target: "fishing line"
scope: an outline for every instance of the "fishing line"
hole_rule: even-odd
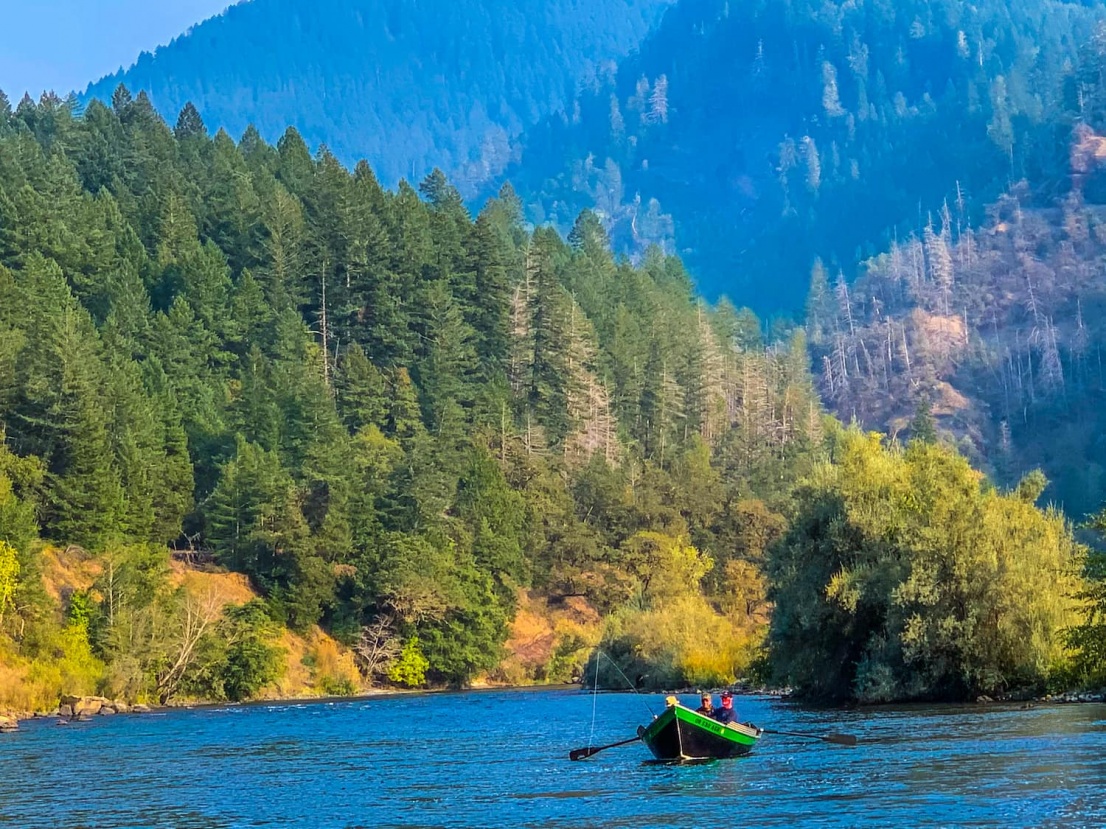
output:
[[[645,707],[648,714],[655,719],[657,715],[654,709],[648,702],[646,696],[642,695],[622,670],[614,659],[598,648],[596,650],[592,700],[592,716],[587,748],[591,748],[594,742],[594,735],[597,716],[597,701],[599,670],[600,661],[603,656],[615,669]]]
[[[608,655],[601,651],[599,651],[600,656],[605,656],[610,663],[625,681],[630,688],[638,697],[642,702],[649,714],[655,718],[656,712],[647,701],[647,697],[641,694],[614,660]]]
[[[599,669],[599,660],[598,655],[602,655],[602,651],[597,651],[597,656],[595,660],[595,673],[593,685],[593,703],[591,729],[589,736],[588,745],[589,751],[593,743],[593,741],[596,719],[596,712],[597,692]]]

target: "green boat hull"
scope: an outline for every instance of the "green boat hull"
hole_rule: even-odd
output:
[[[741,723],[725,725],[682,706],[677,705],[669,707],[648,726],[639,728],[639,736],[657,759],[667,761],[723,759],[741,756],[750,752],[760,736],[760,729]]]

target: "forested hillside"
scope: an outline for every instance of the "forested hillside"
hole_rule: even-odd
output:
[[[520,161],[508,172],[534,217],[568,227],[579,208],[596,204],[618,250],[637,251],[657,241],[680,253],[708,297],[730,292],[761,313],[800,313],[812,261],[820,256],[834,276],[840,268],[851,279],[858,263],[924,227],[945,201],[965,205],[959,221],[973,222],[1010,181],[1027,176],[1043,187],[1066,173],[1066,133],[1080,98],[1072,73],[1077,51],[1104,15],[1101,4],[1042,0],[962,2],[730,2],[726,0],[682,0],[615,76],[600,76],[580,96],[570,117],[551,116],[528,133]]]
[[[507,188],[473,219],[441,172],[387,192],[364,162],[350,172],[325,150],[314,156],[293,128],[273,148],[250,129],[238,145],[222,130],[212,139],[190,105],[170,130],[144,96],[118,89],[111,108],[93,101],[79,118],[56,96],[11,108],[0,98],[0,558],[0,661],[44,693],[107,691],[151,698],[249,696],[272,677],[272,626],[309,632],[317,623],[358,652],[365,681],[461,683],[496,669],[519,596],[536,595],[553,607],[576,601],[619,621],[609,634],[642,661],[644,682],[728,681],[750,661],[766,622],[762,568],[766,547],[782,531],[790,487],[821,451],[822,416],[801,336],[766,347],[751,313],[698,302],[680,262],[653,251],[638,268],[613,260],[598,220],[584,212],[566,241],[550,230],[524,231],[519,201]],[[167,544],[213,552],[216,564],[247,575],[263,600],[213,617],[167,576]],[[599,633],[558,631],[549,658],[510,679],[571,678]],[[61,551],[94,575],[88,587],[43,590],[43,572]]]
[[[170,120],[191,100],[213,128],[224,128],[237,138],[251,124],[272,143],[292,124],[312,149],[324,143],[346,165],[365,157],[385,184],[393,187],[401,177],[420,178],[435,168],[443,169],[465,193],[503,171],[512,156],[514,141],[524,129],[551,112],[570,109],[577,82],[600,72],[635,48],[672,0],[462,0],[458,3],[441,0],[254,0],[233,6],[151,54],[145,52],[133,67],[90,85],[82,99],[107,101],[121,82],[136,94],[145,90],[157,111]]]

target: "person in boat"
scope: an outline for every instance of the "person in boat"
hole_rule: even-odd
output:
[[[671,707],[678,704],[678,699],[674,696],[670,695],[665,698],[665,703],[667,707]]]
[[[707,693],[703,693],[701,696],[701,705],[696,711],[696,713],[709,717],[713,717],[715,713],[715,709],[712,702],[711,694]]]
[[[712,716],[719,722],[726,724],[732,723],[736,721],[736,714],[733,707],[733,701],[732,694],[728,691],[721,693],[721,707],[714,712]]]

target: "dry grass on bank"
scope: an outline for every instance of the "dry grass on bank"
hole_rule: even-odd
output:
[[[570,597],[557,602],[534,596],[528,591],[520,590],[518,596],[518,608],[504,646],[505,656],[499,666],[486,678],[488,682],[515,685],[567,682],[579,676],[590,652],[601,638],[602,622],[598,613],[583,597]]]

